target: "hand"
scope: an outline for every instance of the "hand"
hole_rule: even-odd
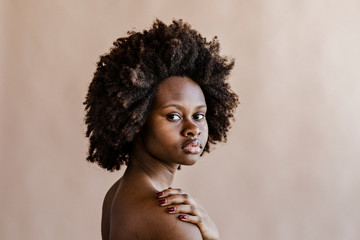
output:
[[[198,226],[199,229],[204,240],[219,240],[219,234],[216,226],[214,222],[210,218],[205,210],[202,206],[197,199],[179,189],[174,189],[170,188],[157,193],[156,195],[159,200],[160,207],[166,207],[169,214],[179,214],[178,216],[181,221],[192,223]]]

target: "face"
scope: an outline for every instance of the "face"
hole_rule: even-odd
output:
[[[193,165],[202,153],[208,138],[208,125],[205,117],[206,113],[206,102],[202,91],[198,84],[187,77],[171,77],[166,79],[160,84],[154,100],[151,112],[148,120],[141,132],[141,136],[143,143],[145,152],[152,157],[170,165]]]

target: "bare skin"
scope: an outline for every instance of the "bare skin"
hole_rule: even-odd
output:
[[[197,84],[187,77],[171,77],[160,83],[148,121],[135,138],[129,164],[122,178],[117,181],[109,190],[104,199],[102,222],[102,239],[181,239],[219,239],[219,233],[215,225],[199,202],[195,198],[179,189],[170,188],[176,171],[179,165],[193,165],[199,158],[207,141],[208,129],[205,117],[206,113],[206,102],[201,89]]]

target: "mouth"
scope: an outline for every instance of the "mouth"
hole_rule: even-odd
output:
[[[182,150],[186,153],[191,154],[197,154],[201,153],[203,147],[202,146],[200,140],[196,139],[189,139],[189,140],[185,142],[186,143],[182,146]]]

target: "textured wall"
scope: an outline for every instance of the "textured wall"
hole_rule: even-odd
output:
[[[127,30],[148,28],[156,17],[168,23],[174,18],[183,18],[208,37],[219,35],[223,53],[236,58],[236,67],[230,80],[241,101],[227,144],[219,144],[214,152],[202,159],[196,166],[183,168],[177,175],[174,186],[179,186],[198,197],[218,225],[223,239],[271,240],[360,239],[360,29],[360,2],[348,0],[284,0],[262,1],[257,0],[223,1],[132,1],[2,0],[0,4],[1,24],[0,141],[0,182],[1,190],[0,239],[100,239],[100,221],[102,198],[109,187],[123,172],[110,173],[86,162],[87,141],[84,137],[83,110],[82,103],[99,55],[107,51],[117,37],[124,36]]]

